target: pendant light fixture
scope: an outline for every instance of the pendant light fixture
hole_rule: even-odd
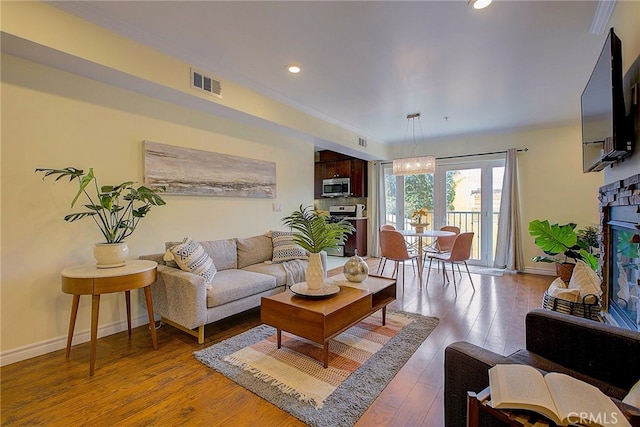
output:
[[[417,120],[421,132],[420,117],[420,113],[407,114],[407,131],[410,124],[412,127],[412,133],[414,146],[411,153],[411,157],[398,159],[393,159],[393,175],[403,176],[410,175],[417,175],[434,173],[435,169],[435,156],[423,156],[417,157],[413,155],[417,147],[416,134],[416,122]]]

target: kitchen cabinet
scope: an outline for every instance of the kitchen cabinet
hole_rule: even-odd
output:
[[[357,219],[355,220],[348,220],[354,227],[356,231],[350,235],[345,243],[344,252],[345,256],[354,256],[356,248],[359,255],[362,256],[367,256],[367,219]]]
[[[367,163],[363,160],[325,150],[320,152],[319,161],[315,163],[314,182],[314,194],[316,198],[322,197],[322,180],[340,177],[347,177],[351,178],[351,191],[353,197],[367,197]]]

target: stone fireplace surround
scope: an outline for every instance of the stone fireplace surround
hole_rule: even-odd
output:
[[[623,180],[613,182],[599,188],[600,234],[600,240],[601,256],[599,260],[599,268],[602,281],[603,299],[602,304],[604,312],[609,310],[609,294],[611,271],[611,259],[610,255],[611,245],[611,230],[608,223],[612,220],[612,214],[617,207],[621,207],[627,212],[631,211],[635,213],[632,219],[637,226],[640,226],[640,173],[629,177]]]

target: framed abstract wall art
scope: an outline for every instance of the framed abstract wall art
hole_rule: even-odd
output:
[[[143,141],[144,181],[145,185],[151,188],[166,187],[165,194],[201,195],[209,196],[238,197],[269,198],[276,198],[276,162],[271,162],[212,152],[157,143],[149,141]]]

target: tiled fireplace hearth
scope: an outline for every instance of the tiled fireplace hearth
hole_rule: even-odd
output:
[[[640,174],[601,187],[599,192],[600,208],[601,249],[600,268],[603,281],[603,308],[608,314],[608,318],[623,327],[639,330],[640,312],[640,258],[638,253],[640,244]]]

